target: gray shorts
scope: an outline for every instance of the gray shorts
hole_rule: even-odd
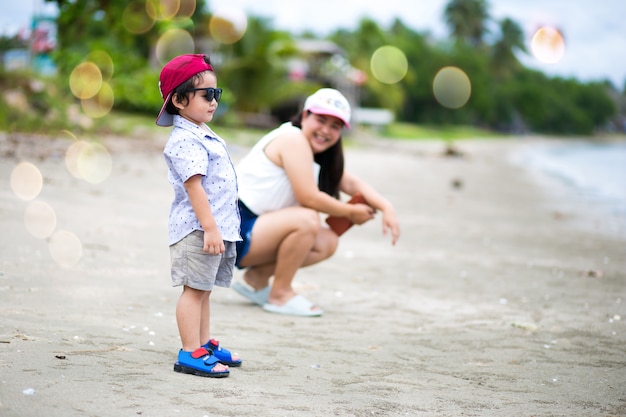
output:
[[[211,291],[214,286],[229,287],[232,280],[234,263],[236,258],[236,246],[234,242],[224,241],[226,251],[222,254],[214,255],[203,252],[203,231],[195,231],[170,247],[172,286],[179,286],[183,285],[202,291]]]

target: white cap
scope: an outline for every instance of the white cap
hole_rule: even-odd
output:
[[[337,90],[330,88],[322,88],[317,91],[306,99],[303,110],[322,115],[328,115],[336,117],[343,121],[346,127],[350,128],[351,109],[348,100]]]

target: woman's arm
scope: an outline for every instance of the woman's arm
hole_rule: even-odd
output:
[[[284,169],[289,179],[296,198],[301,205],[327,214],[349,218],[358,225],[374,217],[374,210],[370,207],[365,205],[344,203],[319,190],[313,174],[313,168],[314,160],[310,145],[302,134],[286,134],[276,138],[266,147],[265,151],[268,158]]]
[[[348,172],[344,171],[340,184],[340,190],[349,195],[353,195],[356,193],[361,193],[370,206],[382,212],[383,216],[382,223],[384,236],[390,231],[393,246],[397,241],[400,234],[400,230],[398,220],[393,205],[370,185],[366,182],[358,177]]]

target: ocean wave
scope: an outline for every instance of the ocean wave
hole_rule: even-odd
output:
[[[572,141],[571,143],[562,141],[554,144],[547,143],[529,146],[514,157],[515,162],[558,179],[563,183],[592,198],[600,199],[626,206],[626,143],[622,142],[614,143],[603,143]]]

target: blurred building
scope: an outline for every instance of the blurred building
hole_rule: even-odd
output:
[[[298,53],[287,61],[288,77],[291,82],[306,81],[325,87],[335,88],[344,94],[354,109],[359,106],[359,89],[366,79],[364,73],[350,65],[344,50],[334,43],[328,40],[306,39],[297,39],[294,43]],[[287,120],[300,109],[306,97],[299,97],[272,110],[273,114],[282,121]]]
[[[57,27],[54,17],[42,16],[33,16],[31,23],[31,27],[27,30],[22,30],[16,36],[16,43],[21,44],[22,48],[16,48],[5,51],[2,58],[2,63],[5,70],[10,70],[31,69],[40,74],[45,75],[52,75],[56,73],[56,67],[51,57],[51,54],[57,46]]]

